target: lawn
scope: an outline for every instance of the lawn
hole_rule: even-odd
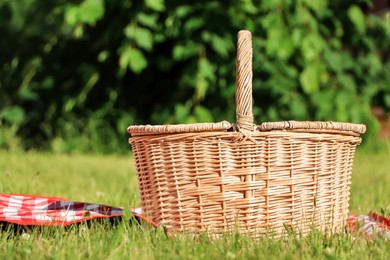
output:
[[[8,229],[3,230],[0,235],[0,259],[66,259],[70,258],[127,259],[275,259],[341,259],[345,258],[370,259],[386,259],[390,257],[390,244],[384,239],[370,240],[360,236],[353,236],[344,233],[327,236],[314,232],[304,238],[289,237],[285,240],[278,240],[263,238],[256,240],[237,234],[227,235],[221,239],[212,241],[205,236],[197,240],[187,234],[170,240],[163,232],[144,225],[130,225],[126,222],[115,226],[105,223],[92,223],[91,227],[84,224],[67,227],[48,227],[35,229],[29,234]],[[76,154],[70,155],[33,152],[16,152],[0,151],[0,192],[48,195],[63,197],[70,200],[92,202],[117,206],[126,206],[135,207],[139,206],[139,197],[134,162],[131,155],[86,155]],[[372,211],[390,215],[390,142],[383,142],[358,148],[355,159],[351,191],[350,212],[366,214]]]

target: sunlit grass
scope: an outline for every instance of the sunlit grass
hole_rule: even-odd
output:
[[[35,152],[21,153],[9,153],[5,151],[0,151],[0,174],[1,178],[0,187],[0,193],[11,193],[34,194],[63,197],[76,201],[94,202],[116,206],[138,206],[139,202],[138,186],[135,173],[135,164],[132,156],[102,155],[71,155],[39,153]]]
[[[22,229],[18,233],[9,227],[0,233],[0,259],[80,259],[84,258],[103,259],[356,259],[387,259],[390,255],[390,242],[383,238],[371,241],[363,236],[355,236],[345,233],[328,236],[314,231],[306,237],[302,238],[292,236],[282,240],[264,238],[254,239],[239,234],[230,234],[216,240],[212,240],[206,237],[195,237],[188,235],[181,235],[173,239],[168,237],[162,230],[143,225],[131,225],[126,221],[114,226],[108,222],[98,223],[92,222],[90,226],[85,223],[68,227],[45,227],[33,228],[30,233]],[[136,207],[140,205],[133,156],[105,155],[72,155],[52,154],[33,152],[23,153],[0,151],[0,193],[18,193],[48,195],[63,197],[75,201],[93,202],[118,206]],[[371,211],[390,213],[390,202],[390,149],[389,142],[374,146],[360,147],[356,154],[352,179],[350,212],[365,214]]]
[[[371,211],[381,213],[390,214],[390,141],[383,141],[380,143],[376,143],[372,145],[367,145],[358,149],[354,161],[354,165],[352,177],[350,208],[350,212],[366,214]]]

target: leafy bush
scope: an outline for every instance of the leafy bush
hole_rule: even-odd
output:
[[[390,63],[389,59],[390,39],[390,22],[388,17],[365,15],[361,8],[368,1],[286,0],[196,1],[152,0],[141,1],[95,0],[69,1],[53,0],[48,3],[36,0],[24,0],[14,1],[0,0],[0,30],[4,33],[0,39],[0,147],[22,146],[26,149],[35,148],[51,149],[57,151],[88,151],[103,152],[124,151],[128,150],[126,127],[131,124],[150,123],[155,124],[200,122],[204,121],[235,120],[235,73],[236,33],[241,29],[248,29],[253,32],[254,57],[253,66],[254,75],[253,86],[255,122],[291,119],[300,120],[329,120],[367,123],[369,132],[365,137],[373,136],[378,130],[378,125],[370,110],[370,105],[380,105],[390,112]]]

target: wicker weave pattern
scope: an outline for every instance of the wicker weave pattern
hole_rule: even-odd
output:
[[[329,134],[317,134],[278,132],[258,133],[252,137],[257,143],[247,140],[237,145],[238,133],[209,133],[183,134],[179,136],[165,135],[157,137],[151,141],[148,136],[131,139],[134,150],[141,193],[143,210],[156,222],[176,230],[206,229],[219,233],[237,227],[243,232],[262,234],[271,231],[282,233],[286,225],[306,233],[312,225],[320,229],[326,228],[336,231],[342,227],[342,221],[347,218],[349,194],[350,175],[355,147],[361,142],[358,137]]]
[[[238,124],[231,124],[227,122],[204,124],[165,126],[131,126],[127,129],[132,136],[129,140],[132,146],[135,157],[143,210],[153,221],[165,225],[168,229],[194,231],[207,230],[216,235],[237,229],[241,232],[252,234],[256,236],[272,232],[278,235],[285,233],[288,226],[305,234],[313,227],[322,230],[340,231],[348,213],[350,179],[355,148],[361,141],[359,135],[365,132],[365,125],[331,122],[301,122],[291,121],[271,123],[264,123],[258,126],[253,125],[251,86],[251,63],[252,53],[249,31],[239,32],[237,66],[236,115]]]

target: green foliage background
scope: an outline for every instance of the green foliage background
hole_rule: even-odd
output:
[[[362,7],[370,6],[370,1],[331,0],[272,0],[208,1],[148,0],[142,1],[120,0],[54,0],[50,1],[28,0],[0,0],[0,147],[11,149],[46,149],[55,151],[108,152],[119,152],[128,150],[126,127],[132,124],[165,124],[228,120],[235,121],[235,75],[236,33],[243,28],[253,32],[254,59],[253,64],[254,77],[253,82],[255,122],[286,120],[328,120],[367,123],[369,132],[365,139],[377,133],[378,125],[370,110],[370,105],[380,105],[390,112],[390,18],[364,14]]]

